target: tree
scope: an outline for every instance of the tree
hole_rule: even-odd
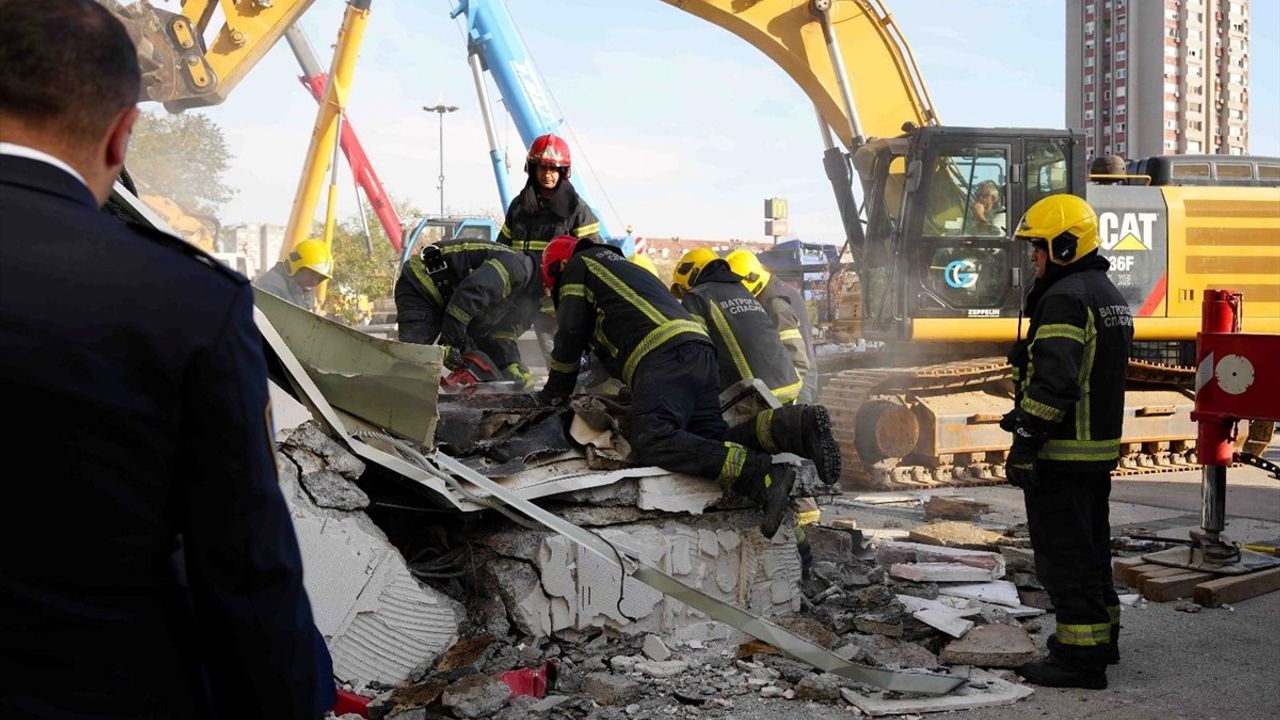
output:
[[[198,213],[216,216],[221,205],[231,199],[237,191],[225,184],[223,177],[228,168],[232,156],[220,126],[206,115],[190,112],[171,114],[159,112],[141,114],[134,128],[130,145],[127,167],[142,191],[169,198],[190,213]]]
[[[353,216],[336,224],[333,237],[334,275],[329,285],[330,298],[326,298],[326,311],[349,325],[355,325],[366,315],[369,307],[378,300],[391,300],[400,268],[400,257],[366,202],[366,215],[370,220],[370,239],[372,252],[367,244],[359,216]],[[414,209],[405,202],[392,198],[392,202],[401,218],[422,216],[421,211]],[[324,228],[317,227],[315,234],[318,238],[322,233]]]

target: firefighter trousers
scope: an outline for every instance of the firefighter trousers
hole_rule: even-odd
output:
[[[1104,670],[1119,628],[1119,602],[1114,587],[1111,562],[1109,513],[1110,477],[1106,472],[1076,474],[1046,470],[1041,462],[1038,469],[1038,487],[1024,491],[1026,511],[1038,578],[1047,590],[1056,613],[1055,643],[1051,647],[1056,663],[1085,670]]]
[[[675,346],[654,350],[641,362],[634,375],[631,388],[632,400],[630,412],[632,459],[639,464],[654,465],[669,470],[717,480],[728,489],[740,480],[747,482],[763,481],[772,464],[770,455],[743,443],[726,440],[731,431],[721,414],[719,403],[719,378],[715,347],[704,342],[685,342]],[[742,431],[735,434],[743,437],[754,436],[753,420],[743,424],[751,428],[750,433]]]

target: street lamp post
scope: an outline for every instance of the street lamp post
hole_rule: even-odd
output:
[[[437,113],[439,117],[439,140],[440,158],[438,182],[438,187],[440,195],[440,215],[444,216],[444,183],[443,160],[443,117],[445,113],[453,112],[458,110],[458,106],[439,104],[434,106],[423,106],[424,111]]]

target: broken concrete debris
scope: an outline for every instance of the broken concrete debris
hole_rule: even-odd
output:
[[[278,464],[281,487],[294,521],[304,566],[304,578],[318,628],[325,637],[333,658],[335,677],[353,690],[362,691],[374,684],[390,686],[406,681],[416,669],[433,661],[456,640],[464,612],[461,604],[415,579],[402,556],[379,527],[363,512],[319,505],[299,479],[303,466],[309,469],[309,475],[326,477],[331,483],[348,482],[342,471],[353,474],[358,463],[309,423],[289,435],[280,448]],[[342,497],[354,497],[354,493],[342,493]]]
[[[748,701],[844,703],[846,697],[873,698],[872,689],[785,657],[766,644],[749,645],[706,616],[618,571],[613,565],[556,534],[490,522],[466,528],[467,554],[457,573],[415,577],[419,553],[400,554],[435,523],[418,516],[387,522],[383,507],[406,503],[400,494],[389,504],[363,474],[363,464],[311,423],[281,433],[281,478],[298,526],[309,577],[325,579],[310,590],[318,619],[333,652],[336,672],[344,687],[369,695],[391,688],[371,709],[371,718],[488,717],[510,720],[550,713],[559,718],[681,717],[680,707],[728,709]],[[594,532],[621,552],[663,569],[689,586],[760,615],[849,659],[887,669],[938,670],[945,643],[985,627],[980,604],[947,597],[942,588],[1005,577],[1005,558],[994,552],[911,542],[881,541],[873,561],[867,536],[851,522],[809,528],[825,595],[819,599],[802,597],[793,536],[786,532],[769,541],[759,536],[755,511],[727,506],[706,482],[660,474],[638,475],[613,485],[580,483],[544,497],[569,513],[593,518]],[[514,672],[539,672],[547,668],[539,696],[516,696],[506,679]],[[527,470],[546,460],[531,453],[514,460]],[[442,543],[463,544],[446,530],[437,528]],[[505,457],[499,450],[488,447],[490,463]]]
[[[941,659],[948,664],[1014,668],[1038,659],[1039,653],[1029,634],[1022,628],[1004,624],[993,624],[976,627],[960,638],[949,642],[941,654]]]

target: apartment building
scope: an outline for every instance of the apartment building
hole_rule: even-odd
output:
[[[1066,0],[1066,125],[1084,132],[1088,158],[1114,153],[1130,159],[1163,154],[1245,154],[1248,148],[1249,0]]]

